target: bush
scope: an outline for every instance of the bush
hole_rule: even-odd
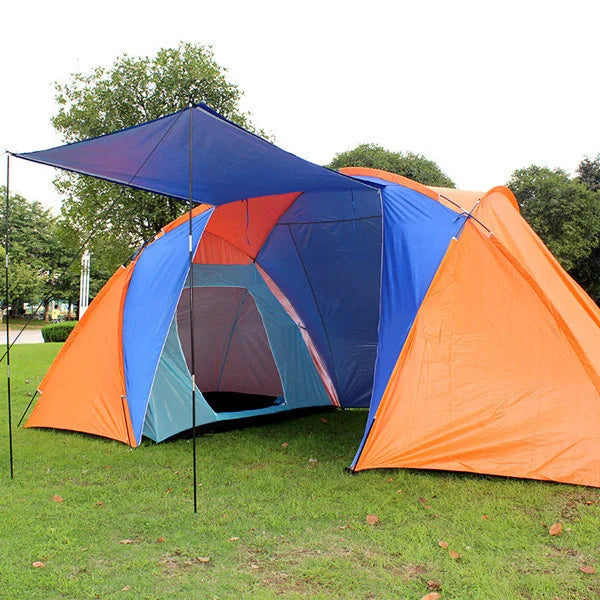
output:
[[[68,321],[65,322],[47,325],[41,328],[41,332],[44,340],[44,342],[64,342],[78,322],[76,321]]]

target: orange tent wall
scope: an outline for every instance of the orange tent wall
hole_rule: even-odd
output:
[[[487,193],[473,214],[489,227],[514,259],[529,275],[535,282],[551,304],[557,316],[557,320],[570,337],[574,346],[600,391],[600,309],[586,293],[567,273],[529,225],[514,208],[513,196],[509,189],[498,187]]]
[[[62,348],[39,387],[41,396],[24,427],[51,427],[90,433],[118,440],[134,446],[135,442],[131,427],[126,397],[121,338],[123,304],[134,266],[132,262],[128,267],[119,268],[98,294]],[[86,400],[82,401],[82,390],[86,390]]]
[[[194,258],[194,263],[209,264],[249,264],[253,262],[269,234],[279,219],[300,195],[300,193],[285,194],[254,198],[226,204],[216,207],[207,225]]]
[[[570,483],[600,486],[600,396],[567,332],[557,324],[556,312],[526,271],[518,268],[500,239],[489,235],[474,220],[468,220],[458,241],[453,241],[427,293],[379,406],[374,423],[355,468],[406,467],[464,471],[559,481]]]
[[[180,225],[188,221],[190,217],[189,212],[185,212],[185,213],[162,228],[158,234],[157,234],[155,239],[171,231]],[[192,219],[202,213],[208,210],[213,208],[213,206],[208,204],[201,204],[192,209]]]

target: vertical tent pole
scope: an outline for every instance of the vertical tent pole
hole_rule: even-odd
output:
[[[7,154],[6,181],[5,225],[5,299],[6,321],[6,349],[7,371],[7,394],[8,416],[9,451],[10,471],[11,480],[14,476],[13,463],[12,415],[11,396],[10,363],[10,350],[9,327],[9,200],[10,168],[10,154]]]
[[[192,389],[191,393],[192,407],[192,433],[193,455],[193,501],[194,513],[197,513],[197,460],[196,437],[196,420],[195,367],[194,344],[194,318],[193,295],[194,284],[193,273],[193,233],[192,229],[193,197],[193,106],[190,102],[189,111],[189,214],[189,287],[190,327],[191,359],[191,383]]]

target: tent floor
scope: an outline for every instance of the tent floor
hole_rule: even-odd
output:
[[[234,392],[205,392],[203,396],[212,409],[217,413],[230,412],[238,412],[261,409],[281,404],[284,400],[280,397],[254,394],[249,394]]]

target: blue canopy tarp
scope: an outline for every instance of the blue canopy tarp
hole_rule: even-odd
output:
[[[349,177],[314,164],[287,152],[225,119],[208,107],[201,104],[140,125],[94,138],[45,150],[16,154],[20,158],[44,164],[184,200],[189,200],[190,166],[190,149],[192,161],[193,201],[217,205],[247,198],[293,192],[347,190],[366,189],[365,185]]]

